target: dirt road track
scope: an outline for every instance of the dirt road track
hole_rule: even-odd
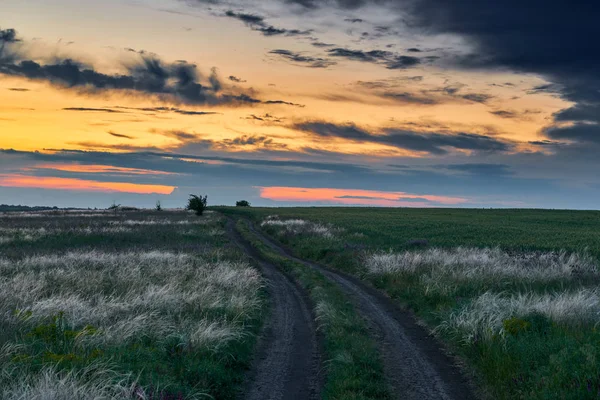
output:
[[[239,234],[235,229],[234,220],[228,220],[227,231],[231,239],[249,256],[255,260],[268,282],[268,290],[271,301],[271,313],[260,340],[258,352],[245,389],[239,398],[250,400],[307,400],[320,399],[321,385],[321,367],[315,327],[307,298],[296,284],[273,265],[263,260],[256,251]]]
[[[431,399],[458,400],[476,399],[467,382],[449,357],[444,352],[439,344],[424,328],[418,325],[412,316],[395,305],[391,300],[375,289],[368,286],[356,278],[345,274],[296,257],[289,251],[257,230],[250,222],[246,221],[253,233],[278,254],[320,271],[327,277],[339,285],[361,314],[368,322],[378,343],[384,362],[386,377],[392,387],[396,398],[406,400],[427,400]]]

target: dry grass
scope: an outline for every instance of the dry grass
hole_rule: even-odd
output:
[[[263,281],[257,270],[222,248],[224,231],[218,214],[210,213],[201,218],[184,213],[145,213],[79,212],[14,213],[0,217],[0,266],[0,399],[76,399],[151,398],[136,382],[139,371],[128,373],[119,358],[119,349],[147,349],[135,357],[151,357],[157,363],[167,354],[183,352],[189,358],[202,353],[216,365],[237,354],[219,354],[226,345],[229,352],[238,347],[254,328],[247,323],[255,320],[263,304],[261,293]],[[192,388],[184,385],[187,379],[171,376],[186,393],[185,399],[200,395],[211,386]],[[70,362],[80,366],[74,369],[65,368]],[[218,387],[219,394],[233,389]],[[151,390],[156,394],[163,390],[153,386]],[[234,378],[222,377],[223,383]],[[102,365],[96,361],[96,356],[103,360]],[[102,354],[112,354],[104,359]]]
[[[335,239],[337,234],[341,232],[341,230],[330,225],[324,225],[322,224],[300,219],[295,219],[281,220],[276,216],[268,216],[261,224],[262,227],[272,227],[281,231],[286,234],[295,235],[309,235],[316,236],[327,239]]]
[[[422,251],[408,251],[396,253],[379,253],[366,256],[365,266],[370,276],[412,276],[418,278],[419,288],[425,296],[455,296],[459,290],[481,294],[474,297],[462,308],[448,315],[441,316],[443,321],[436,330],[450,332],[466,341],[487,340],[506,335],[504,321],[514,318],[525,318],[534,314],[543,315],[553,322],[572,326],[600,323],[600,303],[599,290],[596,286],[584,287],[585,283],[597,281],[599,273],[596,263],[590,256],[573,253],[555,252],[508,253],[497,248],[492,249],[460,248],[442,249],[435,248]],[[553,282],[569,288],[559,292],[545,292],[544,287]],[[511,293],[503,291],[510,282],[521,287],[520,291]]]
[[[559,280],[571,280],[598,275],[598,268],[591,256],[562,252],[542,252],[510,254],[497,248],[491,249],[464,248],[460,247],[453,249],[441,249],[435,248],[422,251],[408,251],[397,253],[380,253],[367,255],[365,263],[368,273],[373,275],[398,274],[414,274],[419,275],[424,286],[433,292],[447,293],[458,284],[471,282],[484,283],[497,283],[512,280],[541,283]]]
[[[212,262],[187,254],[177,254],[165,252],[115,253],[91,252],[72,252],[62,255],[49,255],[28,257],[19,261],[0,260],[0,314],[5,322],[12,326],[23,324],[34,326],[54,315],[64,313],[65,322],[70,326],[79,327],[91,325],[100,331],[88,340],[108,342],[124,342],[138,338],[143,334],[163,338],[172,334],[179,334],[183,337],[198,336],[197,319],[202,312],[213,309],[221,309],[232,315],[243,315],[261,306],[257,294],[262,284],[258,272],[245,263],[238,263],[225,260]],[[232,330],[236,329],[234,321],[229,321]],[[21,315],[29,315],[25,320]]]
[[[510,295],[499,293],[487,292],[478,297],[462,310],[450,315],[444,323],[439,326],[437,330],[445,330],[462,337],[465,341],[490,340],[497,335],[503,337],[507,333],[505,321],[515,318],[525,319],[535,314],[543,315],[553,322],[574,326],[581,326],[587,324],[600,324],[600,297],[597,289],[580,289],[572,292],[567,291],[558,293],[540,294],[530,292]]]

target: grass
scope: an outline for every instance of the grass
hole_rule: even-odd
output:
[[[289,247],[299,256],[326,264],[357,276],[385,292],[401,304],[413,310],[466,364],[475,377],[485,396],[497,399],[598,399],[600,394],[600,278],[598,269],[600,254],[600,213],[588,211],[411,209],[319,208],[288,208],[282,209],[221,209],[225,212],[245,216],[259,222],[276,220],[280,223],[261,225],[264,231]],[[331,234],[326,238],[308,229],[288,229],[288,226],[326,226]]]
[[[2,214],[0,235],[5,238],[0,244],[0,399],[152,398],[156,399],[235,398],[251,360],[265,307],[262,277],[224,237],[224,220],[212,212],[200,218],[184,212],[83,212],[79,211]]]
[[[245,222],[240,220],[237,224],[237,228],[243,236],[247,240],[256,248],[265,259],[278,266],[295,278],[308,293],[313,304],[319,330],[324,338],[324,353],[326,369],[326,380],[322,399],[331,400],[386,399],[390,397],[383,373],[383,367],[374,341],[370,336],[365,323],[356,312],[343,293],[336,285],[328,280],[319,272],[275,253],[251,232]]]

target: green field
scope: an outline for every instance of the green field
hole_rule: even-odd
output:
[[[472,376],[484,396],[501,399],[597,399],[600,395],[600,332],[596,331],[600,320],[600,277],[597,266],[600,258],[600,212],[586,211],[421,209],[329,208],[216,208],[221,212],[254,220],[267,233],[290,248],[298,255],[355,275],[388,294],[400,304],[414,311],[449,347],[465,364],[465,371]]]
[[[0,399],[62,399],[121,398],[154,399],[235,398],[251,362],[266,305],[263,280],[259,273],[226,238],[223,218],[215,213],[207,213],[201,217],[181,211],[145,212],[61,211],[12,213],[0,214]]]

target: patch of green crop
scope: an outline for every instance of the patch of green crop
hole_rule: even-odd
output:
[[[420,275],[408,273],[373,275],[367,273],[364,263],[364,256],[372,252],[416,250],[412,243],[425,240],[428,247],[451,248],[460,247],[498,247],[510,253],[561,251],[587,253],[600,261],[600,211],[538,210],[410,209],[309,207],[303,208],[257,208],[245,209],[221,208],[221,212],[248,218],[258,224],[269,215],[278,215],[281,220],[296,218],[334,226],[343,230],[334,240],[326,240],[314,235],[298,235],[282,234],[281,230],[266,226],[263,231],[291,249],[297,256],[315,261],[357,276],[383,291],[400,304],[410,309],[432,329],[444,322],[448,316],[461,310],[487,291],[509,295],[523,293],[556,293],[584,288],[598,288],[598,279],[556,280],[541,282],[507,279],[491,282],[474,279],[457,283],[446,291],[428,291]],[[535,314],[508,318],[502,322],[503,335],[493,334],[489,340],[477,339],[467,342],[463,338],[441,330],[437,334],[465,364],[469,375],[473,374],[484,397],[496,399],[600,399],[600,332],[593,324],[583,323],[575,326],[553,323],[545,315]]]

